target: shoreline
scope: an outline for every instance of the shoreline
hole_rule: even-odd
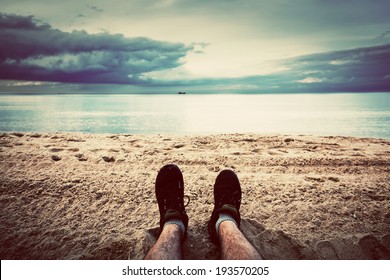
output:
[[[158,171],[164,164],[175,163],[182,169],[186,193],[192,199],[186,209],[189,216],[189,237],[185,245],[185,258],[190,259],[218,259],[218,251],[209,241],[206,227],[213,205],[212,189],[216,175],[225,168],[235,170],[240,180],[243,192],[241,211],[243,232],[267,259],[361,259],[390,258],[390,139],[337,136],[300,136],[248,134],[187,135],[147,135],[60,133],[1,133],[0,138],[0,176],[1,234],[0,255],[2,259],[141,259],[154,241],[159,214],[154,192],[154,181]]]
[[[233,133],[225,132],[207,133],[209,132],[199,133],[149,133],[124,133],[120,132],[116,133],[112,132],[108,132],[104,133],[96,132],[62,131],[0,131],[0,137],[13,136],[29,136],[33,138],[37,138],[67,134],[67,135],[91,137],[97,136],[112,137],[135,137],[139,136],[141,138],[155,137],[174,138],[178,138],[189,137],[193,138],[204,137],[243,136],[252,136],[258,138],[270,137],[299,138],[305,137],[308,138],[341,139],[352,139],[369,140],[390,142],[390,138],[385,137],[373,136],[345,135],[329,135],[325,134],[323,135],[311,134],[279,133],[274,133],[266,132],[262,133],[256,132],[235,132]]]

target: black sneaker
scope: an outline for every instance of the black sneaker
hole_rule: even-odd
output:
[[[217,221],[220,213],[224,213],[229,215],[233,217],[239,227],[241,219],[239,211],[241,202],[241,189],[238,177],[233,171],[229,170],[223,170],[217,177],[215,182],[214,189],[214,208],[209,222],[208,223],[208,228],[211,239],[216,245],[219,245],[219,241],[218,234],[215,227]]]
[[[174,219],[177,219],[182,221],[185,227],[185,232],[183,236],[183,241],[185,240],[187,233],[188,221],[188,217],[185,211],[184,198],[184,187],[183,176],[180,170],[177,166],[173,164],[169,164],[161,168],[156,178],[155,187],[155,191],[160,213],[160,234],[162,230],[166,221]]]

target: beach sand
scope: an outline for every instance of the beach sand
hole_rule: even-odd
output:
[[[390,259],[390,140],[361,138],[239,134],[198,136],[126,135],[9,133],[0,135],[0,259],[142,259],[155,240],[158,229],[159,212],[154,192],[154,184],[157,173],[162,166],[169,163],[176,163],[183,172],[186,193],[191,199],[186,209],[190,218],[187,241],[183,244],[185,259],[219,259],[219,251],[209,240],[206,224],[213,208],[213,187],[215,179],[220,171],[227,168],[236,171],[241,183],[243,194],[241,209],[242,222],[241,229],[265,259]]]

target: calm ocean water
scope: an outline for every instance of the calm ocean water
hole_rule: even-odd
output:
[[[5,132],[15,131],[26,132],[57,132],[116,133],[143,134],[170,134],[243,133],[247,132],[260,133],[331,135],[390,138],[390,93],[361,93],[357,94],[281,94],[231,95],[210,94],[162,95],[157,94],[149,95],[70,94],[44,95],[0,95],[0,131]]]

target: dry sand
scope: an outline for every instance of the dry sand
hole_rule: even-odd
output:
[[[32,134],[13,133],[0,135],[0,259],[142,259],[155,240],[159,214],[154,192],[154,182],[158,171],[164,164],[175,163],[182,169],[185,182],[185,193],[192,199],[187,209],[190,218],[188,239],[183,247],[186,259],[219,259],[219,251],[209,240],[206,225],[213,207],[213,183],[220,170],[228,168],[237,172],[243,189],[242,218],[242,231],[266,259],[390,259],[390,140],[341,137],[286,136],[280,135],[269,136],[244,134],[205,136],[184,136],[98,135],[57,133],[47,134]]]

